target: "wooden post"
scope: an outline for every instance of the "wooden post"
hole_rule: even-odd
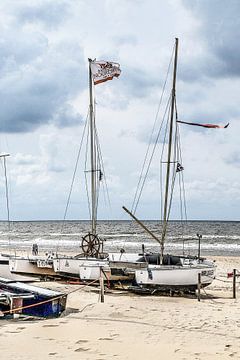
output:
[[[102,267],[100,267],[100,276],[99,280],[100,286],[100,291],[101,303],[104,303],[104,281]]]
[[[201,292],[201,273],[198,273],[198,301],[200,301],[200,297],[201,293],[200,290]]]
[[[233,269],[233,298],[236,299],[236,269]]]

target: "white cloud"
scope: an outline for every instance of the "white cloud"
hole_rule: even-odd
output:
[[[192,2],[147,0],[135,1],[62,1],[31,1],[21,0],[17,2],[4,2],[0,4],[1,29],[0,92],[1,100],[0,129],[2,138],[7,131],[8,147],[1,141],[0,150],[9,151],[13,156],[8,160],[11,186],[12,215],[17,219],[62,218],[83,128],[82,123],[88,107],[88,88],[87,57],[118,61],[121,65],[122,73],[118,80],[96,86],[97,123],[112,205],[111,215],[101,203],[99,217],[126,218],[121,209],[122,205],[131,206],[145,152],[157,109],[159,99],[175,37],[180,37],[177,95],[179,116],[183,120],[223,123],[231,122],[227,130],[200,130],[182,126],[181,129],[189,218],[204,218],[237,219],[235,205],[239,195],[238,119],[239,115],[239,73],[233,49],[237,20],[236,2],[230,1],[226,14],[214,11],[215,0],[204,5],[199,2],[197,15]],[[160,213],[158,187],[158,161],[155,159],[140,207],[141,216],[147,218],[158,218]],[[87,218],[88,212],[84,181],[84,152],[79,164],[69,217]],[[220,15],[224,16],[217,28],[212,27]],[[216,38],[221,30],[221,36],[215,44],[211,42],[212,35]]]

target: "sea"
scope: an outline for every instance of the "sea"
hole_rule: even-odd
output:
[[[11,223],[0,222],[0,249],[3,254],[13,250],[16,252],[27,251],[31,251],[33,243],[36,243],[41,252],[57,252],[64,253],[71,252],[81,253],[81,247],[82,239],[90,230],[90,225],[89,221],[25,221],[20,222],[16,221]],[[236,221],[188,221],[185,225],[177,221],[170,221],[168,227],[167,235],[165,243],[165,253],[184,254],[197,255],[199,243],[197,234],[201,234],[200,248],[202,256],[240,256],[240,222]],[[153,252],[159,251],[159,243],[153,238],[141,227],[136,222],[130,221],[98,221],[97,228],[98,237],[103,241],[105,251],[119,252],[123,249],[127,252],[141,252],[143,243],[146,251]],[[157,221],[152,221],[148,220],[143,222],[157,237],[161,238],[161,224]]]

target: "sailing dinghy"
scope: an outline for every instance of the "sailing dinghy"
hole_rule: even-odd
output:
[[[105,178],[98,136],[97,136],[95,112],[94,86],[119,76],[121,72],[119,64],[105,61],[98,61],[89,59],[89,100],[88,137],[86,144],[90,160],[90,169],[85,167],[85,174],[89,174],[90,178],[90,192],[89,190],[90,205],[89,203],[91,225],[88,233],[82,237],[81,246],[81,253],[74,256],[61,255],[57,252],[54,254],[47,254],[46,256],[34,255],[22,257],[12,257],[9,261],[11,271],[15,273],[28,274],[34,274],[38,276],[58,276],[79,278],[82,280],[92,280],[99,279],[101,271],[104,275],[104,279],[109,281],[128,280],[134,278],[134,271],[129,264],[136,263],[137,269],[143,266],[136,261],[143,255],[123,253],[104,253],[103,248],[103,241],[99,236],[97,232],[97,214],[100,184]]]
[[[140,221],[136,217],[132,212],[124,208],[160,245],[160,253],[156,254],[146,253],[139,261],[144,261],[148,264],[146,268],[136,269],[135,274],[135,279],[139,289],[152,291],[161,290],[167,291],[176,290],[180,290],[195,291],[198,285],[199,273],[201,276],[201,286],[203,287],[211,284],[215,276],[216,266],[214,262],[200,256],[200,246],[198,256],[182,255],[171,255],[165,254],[165,244],[171,208],[173,200],[174,185],[177,183],[177,177],[183,181],[183,170],[179,136],[179,124],[176,103],[176,81],[177,67],[178,45],[178,39],[176,39],[174,50],[173,75],[172,86],[169,99],[166,108],[164,121],[166,121],[163,145],[165,147],[161,152],[161,174],[164,174],[165,182],[161,181],[163,187],[162,192],[164,201],[162,205],[162,221],[161,236],[157,237]],[[180,198],[185,198],[185,191],[183,186],[180,186]],[[159,143],[160,129],[164,128],[163,123],[160,127],[155,145]],[[218,128],[221,126],[209,126],[212,124],[208,124],[204,127]],[[146,177],[150,168],[147,163]],[[142,177],[144,179],[142,184],[144,185],[146,178]],[[158,146],[154,146],[153,155],[156,148]],[[139,197],[135,204],[138,204]],[[150,165],[152,158],[150,155]],[[166,156],[166,161],[164,161],[164,156]],[[134,211],[135,213],[137,206],[136,205]],[[140,186],[141,191],[143,187]]]

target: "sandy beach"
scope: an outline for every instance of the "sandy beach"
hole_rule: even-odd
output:
[[[91,360],[124,359],[196,359],[240,359],[240,288],[236,300],[232,298],[232,280],[227,278],[227,274],[234,268],[240,269],[240,258],[229,257],[223,258],[217,257],[216,261],[218,266],[217,273],[217,280],[203,292],[203,298],[199,303],[196,298],[191,297],[143,296],[132,294],[122,291],[118,293],[106,293],[104,305],[99,302],[99,295],[94,288],[86,287],[81,290],[81,286],[61,283],[44,283],[43,286],[68,292],[77,290],[68,296],[68,309],[66,315],[56,319],[40,320],[0,320],[0,349],[1,359],[29,360],[40,359],[87,359]]]

